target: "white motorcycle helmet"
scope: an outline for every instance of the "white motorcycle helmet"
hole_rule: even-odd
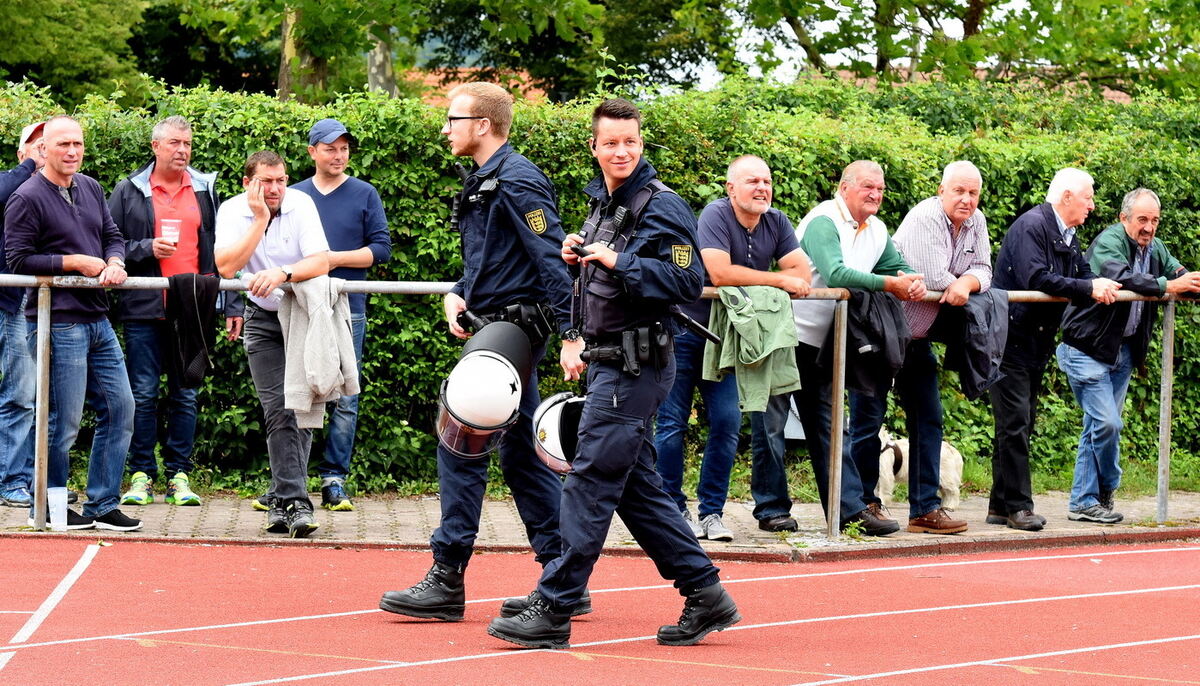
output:
[[[470,339],[456,365],[442,385],[439,396],[439,412],[436,426],[439,442],[452,453],[460,457],[472,459],[486,456],[495,448],[505,431],[518,420],[524,380],[528,378],[532,364],[528,338],[521,328],[508,322],[494,322],[484,327]]]
[[[578,428],[585,399],[570,392],[563,392],[546,399],[535,412],[533,420],[534,442],[535,451],[539,458],[556,473],[565,474],[571,471],[576,452],[578,440]]]

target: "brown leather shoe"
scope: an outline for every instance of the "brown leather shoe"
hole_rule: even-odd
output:
[[[842,527],[843,531],[849,523],[857,521],[861,523],[861,529],[863,534],[871,536],[884,536],[897,532],[900,528],[898,523],[884,515],[881,505],[877,503],[870,503],[867,508],[843,521]]]
[[[910,518],[906,531],[918,533],[945,534],[956,534],[967,530],[969,524],[965,521],[953,519],[942,507],[915,518]]]
[[[1030,510],[1022,510],[1008,515],[1007,526],[1010,528],[1027,531],[1039,531],[1044,527],[1045,519],[1039,515]]]

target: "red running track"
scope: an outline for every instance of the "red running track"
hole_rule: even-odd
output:
[[[539,569],[529,555],[479,554],[468,569],[468,613],[463,623],[410,620],[376,610],[379,594],[418,581],[430,562],[425,553],[309,547],[255,548],[120,542],[101,547],[73,538],[0,538],[0,684],[116,683],[121,684],[514,684],[793,685],[867,681],[874,684],[1200,684],[1200,545],[1111,546],[895,560],[805,564],[722,563],[722,576],[740,606],[743,622],[695,647],[669,648],[654,644],[656,626],[676,620],[682,601],[645,558],[602,558],[591,581],[595,612],[574,622],[569,651],[521,651],[485,634],[502,598],[528,592]]]

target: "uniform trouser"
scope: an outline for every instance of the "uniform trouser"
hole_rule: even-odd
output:
[[[546,345],[544,341],[533,348],[533,371],[523,387],[518,421],[502,437],[499,446],[500,469],[510,490],[537,560],[542,565],[559,556],[561,549],[559,530],[559,508],[562,486],[561,478],[538,458],[533,447],[532,417],[540,402],[536,367],[545,354]],[[439,442],[437,453],[440,492],[441,520],[430,541],[434,559],[440,563],[461,568],[469,562],[478,532],[488,473],[489,458],[466,459],[449,452]]]
[[[567,475],[562,497],[562,519],[563,555],[546,565],[537,589],[555,611],[563,611],[578,605],[603,546],[615,511],[656,565],[660,575],[686,594],[718,582],[718,571],[699,544],[673,500],[665,492],[655,466],[652,425],[654,414],[674,381],[675,369],[673,355],[663,368],[643,364],[639,377],[621,371],[619,363],[593,363],[588,369],[588,390],[579,426],[579,441],[572,472]]]
[[[1024,510],[1033,510],[1033,505],[1029,459],[1029,447],[1038,397],[1041,390],[1044,366],[1028,367],[1009,363],[1006,359],[999,368],[1004,377],[990,388],[990,394],[995,425],[995,441],[992,461],[993,481],[989,499],[989,511],[1005,516]]]
[[[307,490],[308,463],[313,431],[299,428],[293,411],[284,407],[285,352],[281,328],[277,313],[247,303],[245,311],[243,340],[255,388],[263,409],[271,477],[270,493],[285,504],[298,500],[311,504]]]

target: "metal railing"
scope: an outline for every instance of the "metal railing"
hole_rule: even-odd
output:
[[[47,497],[51,289],[56,288],[101,288],[98,279],[78,276],[32,276],[0,274],[0,285],[37,288],[36,384],[34,498],[34,529],[46,529]],[[833,362],[831,422],[829,447],[827,537],[834,540],[840,536],[840,503],[837,495],[841,490],[843,433],[845,418],[844,393],[846,356],[845,352],[849,290],[827,289],[813,289],[805,299],[836,301],[833,324]],[[1160,525],[1167,522],[1173,381],[1175,313],[1177,300],[1194,300],[1170,295],[1159,297],[1142,296],[1129,292],[1118,292],[1117,301],[1138,300],[1164,302],[1162,358],[1160,389],[1159,444],[1156,521]],[[454,284],[447,282],[392,281],[345,281],[342,292],[408,295],[434,295],[447,293]],[[129,277],[122,285],[108,287],[119,290],[165,290],[168,286],[167,278]],[[1008,291],[1009,302],[1068,302],[1065,298],[1056,297],[1037,291]],[[239,280],[221,279],[221,291],[244,291],[246,286]],[[924,300],[936,303],[942,295],[940,291],[930,291]],[[715,298],[716,289],[709,287],[705,289],[705,298]],[[290,289],[292,284],[283,284],[283,288]]]

